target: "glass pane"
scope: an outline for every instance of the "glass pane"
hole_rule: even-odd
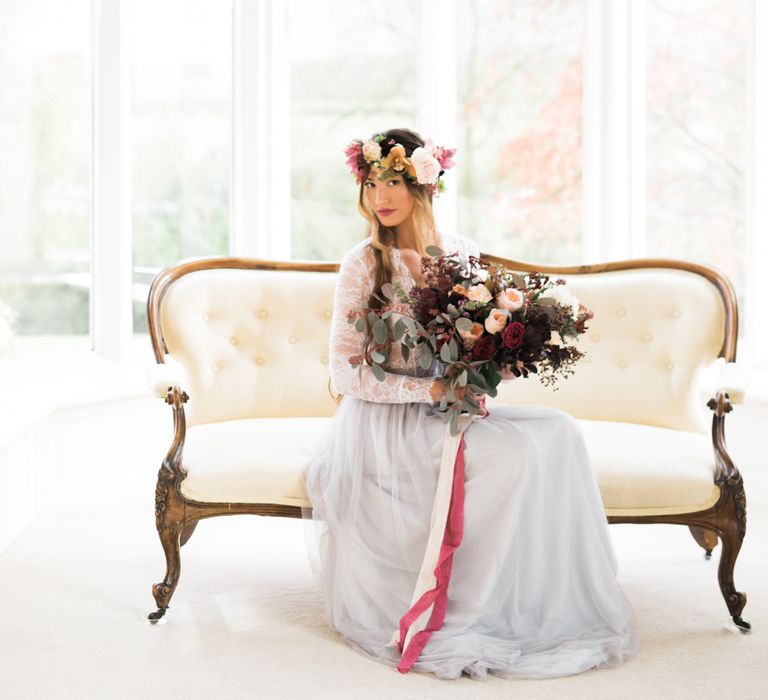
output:
[[[134,0],[126,4],[131,76],[131,132],[132,140],[134,332],[146,332],[145,304],[150,281],[159,269],[182,258],[228,253],[232,126],[232,3],[219,0]]]
[[[0,358],[13,358],[92,348],[90,329],[90,299],[92,284],[90,242],[91,204],[91,0],[72,0],[66,4],[49,0],[4,0],[0,6],[0,233]]]
[[[459,139],[457,157],[459,182],[459,232],[476,239],[483,250],[521,260],[549,262],[570,262],[579,260],[581,247],[582,48],[584,28],[584,1],[578,0],[458,0]]]
[[[647,251],[650,256],[687,258],[713,264],[730,276],[743,303],[745,248],[746,76],[749,25],[747,0],[654,0],[647,7]]]
[[[418,78],[418,3],[411,0],[393,0],[384,4],[349,0],[291,0],[289,18],[291,103],[290,130],[291,168],[291,254],[293,258],[336,260],[365,235],[365,222],[357,211],[358,188],[345,164],[344,148],[355,138],[365,139],[375,132],[397,127],[414,128],[416,121]]]

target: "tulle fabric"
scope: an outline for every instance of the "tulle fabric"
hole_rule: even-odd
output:
[[[433,634],[412,669],[450,679],[465,673],[480,678],[491,672],[502,676],[536,678],[570,675],[592,668],[617,664],[637,653],[637,636],[632,608],[617,581],[617,564],[602,503],[577,421],[560,410],[539,406],[490,406],[488,417],[472,422],[465,434],[465,494],[463,539],[454,556],[443,628]],[[311,502],[320,581],[330,624],[358,651],[395,667],[401,658],[391,639],[409,605],[424,554],[446,426],[432,405],[425,403],[379,403],[345,396],[324,440],[305,472],[307,492]]]

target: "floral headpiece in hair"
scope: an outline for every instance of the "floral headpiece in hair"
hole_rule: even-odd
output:
[[[425,187],[434,195],[444,191],[445,187],[442,177],[445,171],[455,165],[452,159],[456,150],[433,146],[431,139],[427,141],[424,147],[417,147],[410,157],[406,156],[405,148],[392,138],[388,138],[383,134],[377,134],[367,141],[355,140],[345,149],[346,161],[356,179],[357,184],[361,184],[367,177],[373,167],[380,171],[380,179],[385,180],[400,175],[409,180]]]

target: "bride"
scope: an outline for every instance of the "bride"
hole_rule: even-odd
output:
[[[542,406],[493,406],[484,417],[463,421],[464,433],[453,440],[437,409],[444,385],[434,369],[422,370],[415,352],[405,361],[396,346],[390,350],[388,370],[381,382],[365,363],[357,368],[365,340],[347,320],[348,311],[368,301],[373,305],[385,282],[399,283],[405,291],[423,283],[419,262],[429,244],[466,257],[480,254],[474,241],[437,232],[432,214],[432,197],[442,189],[441,175],[452,164],[453,151],[437,148],[409,129],[394,129],[350,145],[347,160],[360,188],[358,208],[368,223],[368,237],[345,254],[339,270],[330,339],[330,370],[335,389],[343,395],[325,442],[306,469],[305,480],[317,537],[322,585],[329,621],[354,648],[377,660],[407,670],[430,672],[442,678],[483,677],[489,672],[508,677],[556,677],[616,664],[636,654],[637,640],[633,610],[616,580],[617,564],[601,500],[578,423],[564,411]],[[451,486],[461,464],[464,480]]]

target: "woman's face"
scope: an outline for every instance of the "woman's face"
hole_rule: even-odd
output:
[[[379,180],[379,171],[373,167],[364,183],[365,195],[370,206],[382,224],[388,227],[395,227],[407,219],[412,213],[414,206],[414,199],[401,174],[386,180]]]

